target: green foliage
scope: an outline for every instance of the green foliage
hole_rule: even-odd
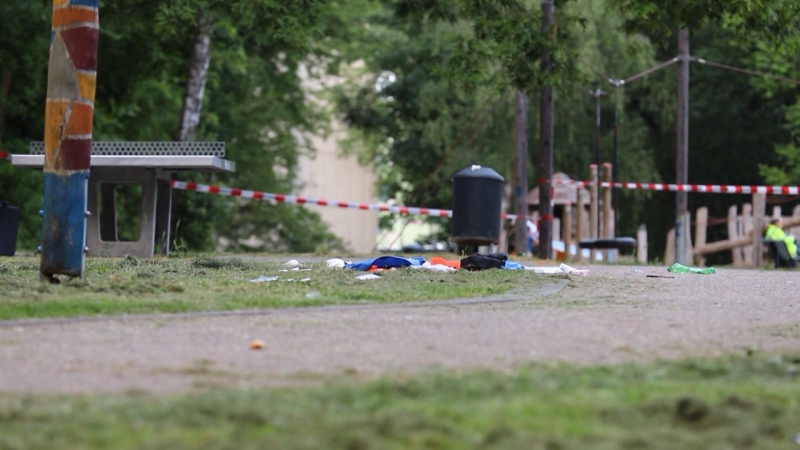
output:
[[[260,45],[270,46],[290,51],[302,51],[308,49],[311,37],[319,37],[324,33],[319,20],[323,15],[330,14],[329,2],[325,0],[297,0],[289,2],[270,0],[240,1],[192,0],[180,0],[171,2],[158,2],[155,15],[156,31],[162,35],[182,36],[174,31],[183,27],[196,25],[197,12],[201,9],[217,19],[230,18],[234,20],[240,33],[247,36]]]
[[[664,69],[614,91],[605,78],[624,78],[675,55],[673,30],[682,25],[692,29],[692,54],[712,60],[798,78],[796,21],[800,3],[786,0],[683,0],[557,0],[555,27],[542,33],[540,2],[521,0],[308,0],[292,2],[184,0],[169,2],[123,0],[103,3],[95,129],[95,139],[170,140],[177,126],[193,29],[200,8],[212,16],[212,57],[198,139],[226,140],[230,158],[237,162],[237,174],[181,177],[274,192],[293,190],[298,155],[314,151],[303,136],[326,133],[332,112],[302,87],[301,72],[312,78],[324,73],[340,75],[349,81],[334,93],[336,108],[352,131],[347,147],[378,170],[381,196],[432,207],[449,207],[449,177],[457,170],[473,162],[492,167],[510,179],[513,122],[511,100],[514,88],[529,94],[529,180],[536,180],[538,115],[536,87],[556,85],[555,168],[577,178],[587,178],[587,165],[594,161],[595,103],[586,91],[600,87],[608,92],[601,105],[601,160],[611,160],[613,98],[619,107],[619,179],[635,181],[674,180],[674,69]],[[743,184],[800,182],[800,111],[795,86],[692,64],[690,182]],[[246,251],[243,242],[256,235],[264,243],[255,249],[306,251],[339,246],[313,212],[298,208],[179,193],[175,218],[182,222],[174,238],[194,249],[211,249],[219,237]],[[5,151],[24,152],[28,141],[41,139],[48,34],[49,2],[10,0],[0,4],[1,16],[18,17],[0,38],[1,72],[12,74],[12,88],[0,101],[5,115],[0,144]],[[623,191],[620,195],[620,234],[631,235],[642,221],[650,228],[652,254],[659,255],[670,221],[673,195]],[[31,250],[38,242],[40,177],[0,166],[0,197],[23,207],[20,247]],[[691,207],[709,204],[712,217],[723,216],[731,202],[745,202],[745,198],[692,194]],[[553,71],[541,71],[538,57],[546,51],[552,55]],[[709,239],[725,238],[722,229],[710,232]]]
[[[674,30],[685,27],[693,31],[699,31],[713,25],[722,25],[740,42],[752,42],[754,37],[763,39],[774,46],[783,46],[790,43],[796,45],[797,27],[796,19],[800,14],[800,3],[792,0],[731,0],[727,1],[709,0],[646,0],[609,0],[609,9],[621,12],[626,17],[625,30],[652,34],[659,42],[664,43]]]
[[[293,191],[298,154],[314,152],[301,136],[323,133],[329,118],[306,93],[297,72],[303,67],[325,66],[315,55],[324,54],[312,44],[338,15],[332,7],[340,3],[313,0],[292,2],[258,1],[219,2],[187,0],[176,2],[105,1],[101,6],[101,29],[94,134],[96,140],[171,140],[178,125],[194,23],[198,8],[208,8],[214,20],[211,36],[212,53],[198,140],[225,140],[229,158],[237,162],[236,174],[208,178],[197,174],[181,174],[180,178],[204,183],[215,182],[274,192]],[[246,249],[276,251],[313,251],[320,246],[332,249],[341,248],[341,243],[327,231],[316,213],[297,207],[246,204],[208,195],[178,192],[173,217],[173,239],[195,250],[215,249],[217,238],[226,238],[236,247],[241,247],[240,240],[258,235],[266,244]],[[0,74],[9,69],[14,75],[9,97],[0,95],[0,106],[6,107],[5,130],[0,145],[6,152],[27,153],[27,142],[41,139],[47,66],[48,33],[51,3],[10,0],[0,5],[2,17],[20,17],[0,39],[0,55],[4,61]],[[19,250],[33,250],[39,241],[41,184],[40,175],[12,169],[0,161],[0,197],[23,207]],[[123,227],[133,216],[133,200],[124,198],[121,211]]]
[[[577,24],[586,24],[583,19],[566,13],[560,7],[556,11],[555,23],[546,30],[542,29],[542,13],[538,7],[540,2],[533,2],[535,6],[514,0],[485,1],[481,0],[398,0],[391,3],[397,16],[404,19],[423,20],[465,25],[450,36],[449,43],[452,55],[441,68],[450,80],[457,81],[470,90],[480,86],[489,85],[502,89],[511,87],[522,90],[544,85],[561,85],[565,82],[577,78],[578,74],[572,49],[564,44]],[[545,53],[550,54],[550,69],[541,70],[539,59]]]
[[[385,10],[370,17],[368,31],[357,48],[366,63],[368,74],[356,73],[352,84],[340,91],[338,103],[346,122],[356,131],[365,159],[377,161],[382,195],[410,204],[445,208],[450,206],[450,176],[468,164],[479,164],[493,168],[510,181],[513,150],[513,93],[506,90],[496,91],[489,87],[468,91],[437,69],[447,66],[458,51],[450,44],[466,27],[461,23],[434,23],[416,18],[401,21]],[[606,32],[622,25],[619,16],[604,14],[603,0],[585,0],[568,6],[564,14],[573,15],[579,12],[587,19],[586,27],[572,33],[565,44],[582,60],[601,71],[620,78],[640,71],[654,64],[648,40],[642,36]],[[559,90],[556,97],[555,168],[579,179],[586,179],[589,164],[594,162],[595,102],[588,94],[590,83],[567,83]],[[653,147],[648,145],[646,121],[639,112],[629,107],[637,102],[620,89],[620,179],[659,179],[653,162]],[[530,93],[528,114],[529,189],[535,185],[538,162],[538,104],[535,93]],[[633,233],[648,198],[647,194],[622,192],[623,233]],[[602,160],[611,161],[613,103],[603,100]],[[643,50],[631,57],[625,51],[633,45]],[[606,79],[600,79],[598,84],[608,91]],[[664,104],[651,99],[659,108]]]
[[[396,198],[408,204],[423,204],[430,207],[450,207],[450,176],[465,166],[475,163],[493,167],[502,174],[508,175],[511,158],[511,122],[509,114],[510,100],[485,89],[467,93],[451,85],[436,69],[452,55],[451,38],[459,29],[459,25],[437,24],[414,20],[401,21],[387,11],[381,11],[369,17],[369,31],[360,45],[361,55],[366,63],[366,73],[360,72],[353,76],[353,84],[339,91],[338,103],[345,122],[360,133],[365,159],[374,161],[378,169],[382,196]],[[458,141],[459,147],[452,151]]]
[[[0,150],[11,153],[27,152],[29,136],[43,134],[45,78],[47,62],[47,54],[38,50],[49,45],[47,32],[51,2],[42,1],[0,1],[0,17],[13,19],[5,20],[0,38],[0,80],[10,76],[10,83],[7,96],[0,88]],[[18,251],[33,252],[38,244],[41,227],[41,220],[38,213],[42,206],[40,194],[43,189],[41,175],[32,172],[15,170],[8,161],[0,160],[0,200],[7,200],[21,208],[21,218],[17,244]]]
[[[760,164],[760,172],[767,183],[779,185],[796,184],[800,183],[800,86],[796,83],[788,83],[783,81],[766,78],[756,78],[753,84],[768,97],[772,99],[783,99],[782,103],[785,123],[786,135],[779,141],[775,142],[775,153],[778,160],[772,165],[766,163]],[[773,49],[761,44],[759,51],[753,54],[754,64],[761,70],[769,73],[796,80],[800,79],[800,64],[795,55],[782,49]]]

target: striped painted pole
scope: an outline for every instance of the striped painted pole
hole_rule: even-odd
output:
[[[85,259],[87,192],[91,152],[92,127],[96,82],[97,50],[99,35],[98,0],[53,0],[52,24],[45,118],[44,140],[45,144],[43,213],[40,273],[43,279],[53,280],[54,275],[83,276]]]

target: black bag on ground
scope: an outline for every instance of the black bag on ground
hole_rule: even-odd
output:
[[[0,256],[14,256],[16,248],[16,242],[20,218],[20,211],[18,207],[12,206],[6,201],[0,200]]]
[[[506,254],[502,253],[494,253],[486,255],[476,254],[462,259],[460,268],[471,271],[502,268],[505,262],[508,258]]]

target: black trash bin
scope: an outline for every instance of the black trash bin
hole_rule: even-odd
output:
[[[0,256],[14,256],[16,247],[16,242],[20,217],[20,211],[18,207],[11,206],[8,201],[0,201]]]
[[[451,222],[451,240],[461,246],[476,246],[494,244],[498,244],[500,237],[500,221],[502,202],[504,178],[491,168],[476,166],[472,166],[464,169],[455,174],[452,179],[452,204],[453,216]]]

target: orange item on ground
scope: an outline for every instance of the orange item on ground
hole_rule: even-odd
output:
[[[452,261],[448,261],[441,257],[433,257],[430,261],[430,265],[442,265],[457,269],[460,269],[461,264],[460,260]]]

